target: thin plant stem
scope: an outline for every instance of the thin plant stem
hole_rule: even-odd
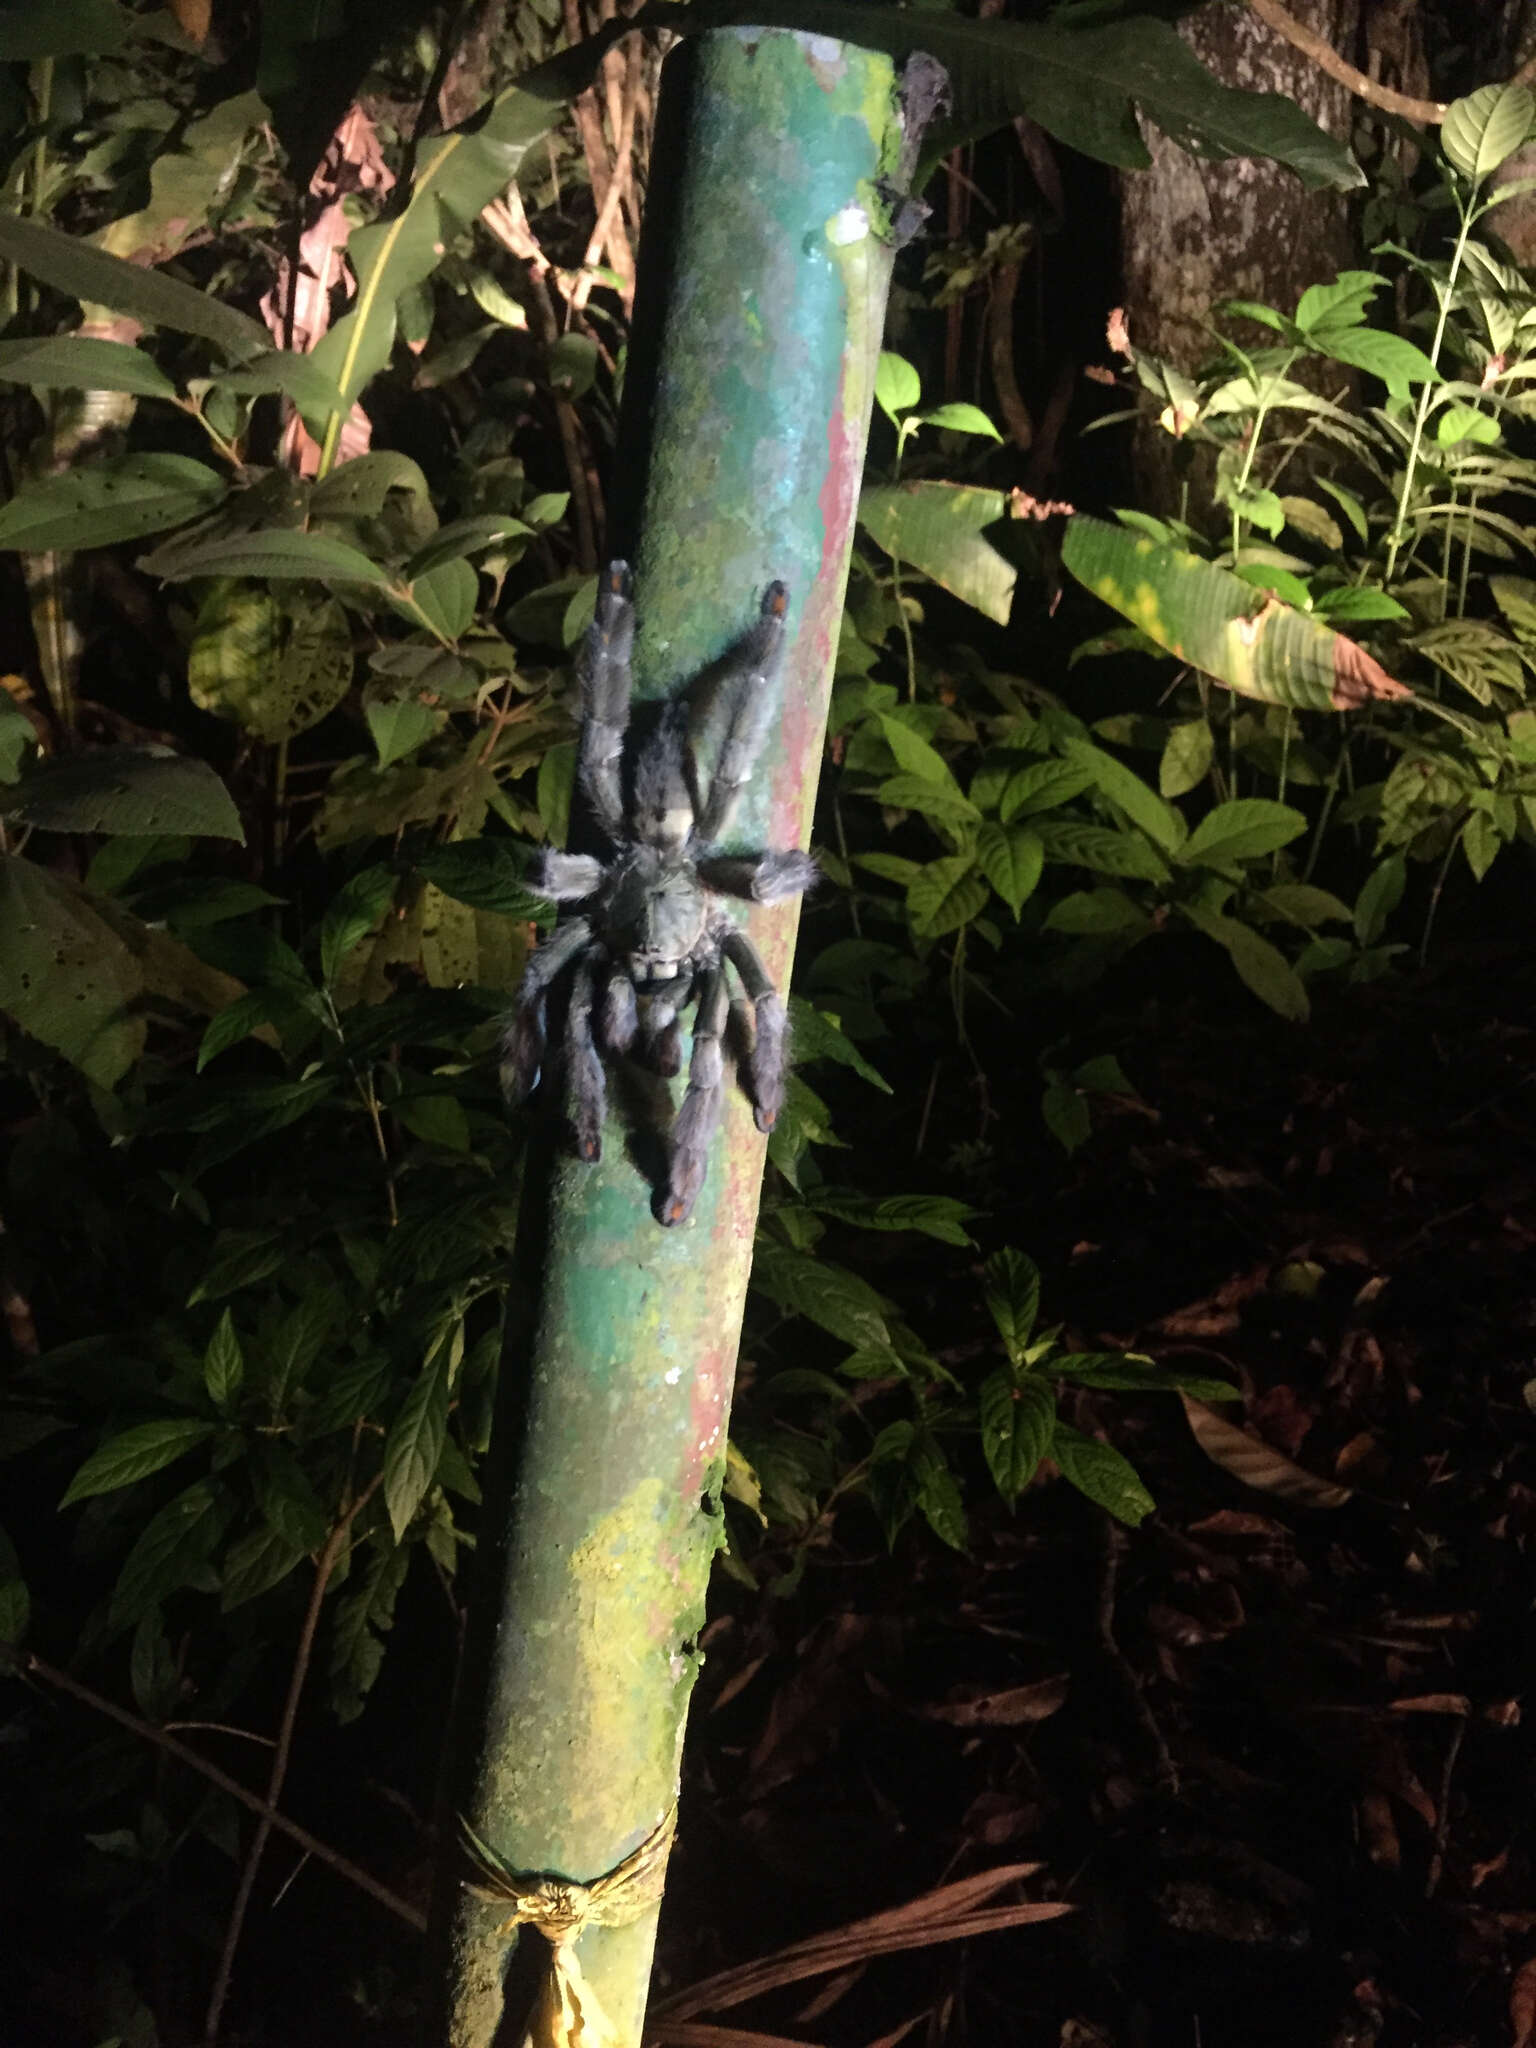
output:
[[[382,1469],[336,1520],[316,1560],[314,1581],[295,1649],[288,1688],[271,1765],[264,1804],[267,1809],[276,1809],[285,1782],[301,1696],[310,1666],[324,1598],[355,1519],[382,1481]],[[205,2048],[216,2044],[234,1963],[259,1867],[273,1825],[269,1812],[262,1813],[243,1868],[227,1927],[204,2024]]]
[[[1457,618],[1465,617],[1469,583],[1475,513],[1479,494],[1474,491],[1469,496],[1467,511],[1467,523],[1463,543],[1457,601]]]
[[[172,1757],[248,1809],[263,1818],[267,1823],[419,1933],[425,1931],[426,1917],[361,1868],[279,1812],[258,1795],[170,1733],[113,1702],[67,1672],[28,1651],[20,1661],[24,1672],[105,1717]]]
[[[1421,971],[1426,965],[1433,928],[1449,868],[1460,841],[1460,829],[1452,837],[1438,869],[1432,889],[1419,949],[1418,962]]]
[[[1390,587],[1407,530],[1408,511],[1434,389],[1434,380],[1426,379],[1421,388],[1395,517],[1389,540],[1383,582]],[[1474,217],[1474,210],[1469,205],[1461,210],[1460,226],[1446,281],[1437,284],[1439,311],[1429,357],[1437,372],[1453,297]]]
[[[53,58],[44,58],[37,61],[33,75],[39,133],[33,152],[31,175],[31,211],[40,217],[44,211],[44,194],[48,149],[48,123],[51,117],[54,62]]]
[[[1302,876],[1303,882],[1310,882],[1317,864],[1341,777],[1344,771],[1349,751],[1348,729],[1326,785],[1321,808]]]

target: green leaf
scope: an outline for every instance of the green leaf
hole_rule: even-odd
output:
[[[142,1051],[146,1026],[136,1007],[146,988],[140,963],[79,887],[33,861],[0,854],[0,1006],[31,1036],[54,1048],[102,1088],[111,1089]]]
[[[485,836],[453,842],[418,853],[413,862],[416,871],[445,894],[478,910],[493,912],[520,920],[530,920],[539,915],[540,905],[527,889],[525,857],[509,839]]]
[[[1073,738],[1063,744],[1063,754],[1090,775],[1094,785],[1165,852],[1175,853],[1187,834],[1182,817],[1131,770],[1089,741]]]
[[[1052,1358],[1044,1369],[1050,1374],[1096,1390],[1159,1393],[1186,1393],[1203,1400],[1242,1400],[1241,1391],[1225,1381],[1121,1353],[1067,1353]]]
[[[1006,784],[998,805],[999,817],[1005,825],[1017,818],[1061,807],[1091,786],[1094,778],[1084,764],[1055,759],[1034,762],[1014,773]]]
[[[1037,818],[1034,828],[1042,844],[1047,860],[1078,866],[1122,878],[1161,881],[1167,876],[1167,864],[1158,849],[1140,835],[1117,831],[1071,819]]]
[[[280,1441],[264,1444],[251,1462],[251,1480],[257,1504],[269,1527],[303,1554],[314,1554],[325,1542],[330,1530],[330,1519],[296,1455]]]
[[[443,713],[409,696],[369,702],[365,707],[365,717],[375,743],[380,767],[386,767],[407,756],[438,730],[443,721]]]
[[[966,924],[980,914],[988,899],[988,884],[978,872],[973,854],[962,853],[925,864],[907,886],[906,906],[915,933],[925,937],[939,937]]]
[[[1463,852],[1475,879],[1481,882],[1503,845],[1503,840],[1492,818],[1485,811],[1473,811],[1467,819],[1460,835]]]
[[[791,995],[789,1002],[790,1038],[797,1066],[825,1059],[849,1067],[863,1079],[886,1094],[893,1093],[891,1085],[864,1057],[856,1045],[833,1019],[805,998]]]
[[[1136,1528],[1157,1505],[1129,1461],[1111,1447],[1058,1421],[1050,1451],[1063,1477],[1089,1499],[1123,1523]]]
[[[916,1484],[917,1505],[935,1534],[951,1548],[964,1551],[968,1537],[967,1521],[958,1484],[936,1440],[924,1432],[915,1443],[909,1467]]]
[[[212,381],[217,389],[245,397],[278,393],[290,397],[302,413],[311,418],[324,418],[341,400],[333,382],[318,368],[311,354],[296,351],[270,350],[246,362],[237,370],[219,372]]]
[[[1196,788],[1209,772],[1214,752],[1214,740],[1209,721],[1202,717],[1176,725],[1170,730],[1159,765],[1159,788],[1164,798],[1176,798]]]
[[[570,811],[575,779],[577,746],[571,742],[560,742],[546,752],[540,766],[536,787],[536,807],[547,839],[553,845],[564,846],[568,843]]]
[[[968,829],[979,825],[981,814],[955,784],[945,785],[918,775],[902,774],[885,779],[874,793],[882,805],[916,812],[943,827],[958,828],[955,837],[963,837]]]
[[[31,340],[16,340],[0,343],[0,381],[24,385],[34,389],[106,390],[174,400],[177,389],[149,356],[132,345],[89,336],[67,335]]]
[[[862,1195],[849,1190],[818,1186],[807,1198],[817,1211],[859,1228],[882,1232],[916,1231],[961,1248],[973,1243],[963,1226],[977,1211],[952,1197],[921,1195],[878,1197]]]
[[[1177,856],[1181,864],[1217,867],[1266,855],[1287,844],[1306,830],[1306,816],[1289,807],[1266,799],[1244,798],[1220,803],[1200,821]]]
[[[891,1338],[886,1318],[888,1304],[873,1288],[853,1274],[829,1262],[761,1240],[756,1249],[752,1278],[754,1287],[767,1294],[785,1313],[803,1315],[855,1349],[890,1348]]]
[[[1179,906],[1184,917],[1226,950],[1238,975],[1256,996],[1278,1015],[1291,1021],[1305,1021],[1310,1013],[1310,1004],[1304,984],[1276,947],[1240,921],[1187,902]]]
[[[0,814],[47,831],[144,835],[171,833],[224,838],[244,843],[243,826],[223,782],[206,762],[157,748],[115,747],[57,757],[38,764],[22,781],[0,795]]]
[[[1351,709],[1375,699],[1403,699],[1412,695],[1359,646],[1337,634],[1319,620],[1272,599],[1261,604],[1244,580],[1195,556],[1108,523],[1079,515],[1068,524],[1063,551],[1063,564],[1094,593],[1127,617],[1160,647],[1216,678],[1228,688],[1261,701],[1308,709]]]
[[[86,305],[101,305],[132,316],[152,326],[204,338],[236,360],[269,351],[271,340],[262,326],[212,296],[151,269],[99,250],[32,219],[0,214],[0,257]]]
[[[1011,1507],[1033,1477],[1042,1459],[1050,1449],[1055,1423],[1056,1404],[1053,1389],[1041,1378],[1029,1378],[1017,1382],[1005,1368],[988,1375],[980,1390],[980,1429],[983,1452],[1000,1494]]]
[[[40,733],[8,690],[0,685],[0,782],[13,782],[19,774],[28,749],[38,743]]]
[[[920,416],[922,426],[988,438],[1001,443],[1002,436],[995,424],[978,406],[963,402],[950,402],[925,413]]]
[[[987,1306],[1001,1335],[1011,1364],[1020,1370],[1038,1314],[1040,1294],[1040,1275],[1032,1259],[1011,1246],[989,1257],[981,1272]]]
[[[1442,447],[1472,443],[1492,446],[1503,438],[1498,421],[1486,412],[1465,404],[1452,404],[1441,412],[1436,423],[1436,442]]]
[[[284,994],[273,990],[259,989],[238,996],[211,1019],[199,1043],[195,1070],[199,1073],[223,1052],[266,1027],[270,1036],[275,1027],[292,1019],[292,1005]]]
[[[499,546],[507,540],[531,536],[533,529],[521,520],[508,514],[488,514],[462,518],[441,528],[405,565],[402,578],[408,583],[450,562]]]
[[[204,1382],[210,1397],[219,1409],[226,1410],[239,1392],[244,1376],[244,1362],[240,1341],[234,1328],[231,1310],[225,1309],[204,1355]]]
[[[900,769],[909,776],[926,782],[965,801],[951,769],[940,753],[898,714],[882,713],[879,717],[880,728]]]
[[[123,9],[111,0],[31,0],[13,1],[0,15],[0,64],[73,56],[106,57],[120,51],[127,37],[128,21]]]
[[[1308,929],[1329,921],[1350,921],[1352,914],[1348,906],[1330,892],[1311,885],[1299,883],[1277,883],[1261,892],[1259,901],[1286,922]]]
[[[1351,621],[1402,620],[1411,617],[1406,608],[1383,591],[1364,586],[1346,586],[1318,594],[1314,599],[1314,610],[1329,617]]]
[[[25,1583],[18,1577],[6,1577],[0,1580],[0,1648],[13,1648],[24,1640],[30,1620],[30,1597]]]
[[[401,1541],[435,1478],[446,1435],[449,1404],[448,1346],[439,1344],[413,1383],[386,1439],[383,1457],[385,1503],[397,1541]]]
[[[210,588],[198,616],[188,657],[189,692],[195,704],[212,714],[230,719],[267,745],[278,744],[314,727],[342,702],[353,681],[352,629],[346,613],[333,597],[314,603],[295,597],[284,603],[263,587],[223,577]]]
[[[1007,827],[987,821],[982,827],[977,839],[977,860],[988,880],[1018,920],[1024,903],[1036,888],[1043,870],[1044,850],[1039,836],[1027,826],[1018,825]]]
[[[216,1582],[207,1562],[232,1516],[233,1503],[207,1479],[197,1481],[160,1510],[145,1527],[124,1561],[110,1601],[109,1620],[113,1629],[135,1625],[150,1608],[184,1585],[195,1583],[210,1589]]]
[[[195,577],[234,576],[335,581],[379,587],[389,585],[389,573],[358,550],[326,534],[300,529],[259,531],[225,536],[191,544],[175,541],[136,564],[141,569],[166,581],[184,581]]]
[[[222,1563],[220,1611],[228,1613],[281,1583],[303,1560],[306,1554],[268,1526],[256,1526],[231,1545]]]
[[[349,878],[328,907],[321,927],[320,954],[322,978],[328,988],[334,985],[343,961],[358,943],[376,927],[393,899],[397,879],[387,867],[373,866]]]
[[[161,1419],[132,1427],[109,1439],[87,1458],[76,1473],[59,1504],[61,1509],[78,1501],[126,1487],[166,1467],[214,1435],[214,1423],[199,1418],[181,1417]]]
[[[0,511],[0,550],[71,552],[136,539],[203,516],[215,508],[227,494],[224,481],[201,463],[173,454],[134,454],[93,461],[21,486]]]
[[[414,577],[408,594],[395,599],[396,607],[404,615],[422,623],[440,642],[457,642],[473,622],[479,591],[479,578],[474,568],[460,556],[451,556]]]
[[[445,1095],[402,1097],[394,1105],[394,1114],[403,1126],[423,1142],[452,1151],[468,1152],[470,1144],[470,1134],[467,1116],[462,1104],[454,1097]]]
[[[945,482],[922,481],[865,488],[860,499],[859,518],[868,533],[888,554],[915,567],[960,600],[1001,625],[1008,622],[1017,572],[1013,565],[981,536],[983,529],[1003,518],[1007,506],[1002,492]]]
[[[1455,102],[1447,109],[1440,131],[1441,146],[1448,161],[1465,177],[1480,185],[1528,138],[1536,121],[1536,98],[1526,86],[1512,82],[1487,86]]]
[[[1046,1088],[1041,1097],[1041,1113],[1046,1126],[1070,1158],[1087,1141],[1092,1131],[1091,1111],[1081,1089],[1069,1083],[1057,1082]]]
[[[1047,929],[1075,935],[1100,935],[1136,928],[1145,928],[1148,922],[1146,915],[1122,890],[1101,886],[1093,890],[1076,892],[1059,900],[1048,912],[1045,922]]]
[[[893,424],[899,425],[899,415],[912,409],[920,402],[921,386],[918,373],[911,363],[894,351],[881,350],[878,361],[875,382],[875,400]]]
[[[1406,886],[1406,861],[1401,854],[1392,854],[1378,864],[1359,891],[1354,912],[1354,928],[1360,946],[1376,945],[1383,936],[1389,919],[1400,903]]]
[[[1417,345],[1400,336],[1368,328],[1352,328],[1314,333],[1310,346],[1327,357],[1366,371],[1385,382],[1393,403],[1407,403],[1413,383],[1433,382],[1438,376],[1434,363]]]

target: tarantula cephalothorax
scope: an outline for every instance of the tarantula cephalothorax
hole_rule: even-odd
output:
[[[680,1012],[696,1000],[687,1090],[673,1128],[664,1187],[657,1190],[654,1214],[667,1226],[687,1219],[705,1175],[707,1150],[724,1098],[727,1029],[747,1046],[738,1064],[759,1130],[770,1130],[782,1103],[787,1052],[785,1008],[753,943],[723,910],[722,896],[766,904],[800,894],[817,878],[815,862],[799,851],[729,854],[716,850],[769,731],[785,637],[786,588],[770,583],[756,623],[725,657],[661,706],[654,725],[628,750],[634,614],[626,563],[608,566],[578,664],[582,718],[578,757],[579,784],[612,850],[610,859],[557,851],[546,852],[530,884],[545,899],[579,908],[529,961],[503,1041],[502,1081],[510,1099],[521,1100],[536,1083],[546,1041],[548,995],[568,969],[565,1049],[577,1149],[587,1161],[599,1158],[606,1101],[605,1057],[632,1053],[660,1074],[675,1075],[681,1066]],[[752,1027],[727,988],[726,962],[737,975],[754,1012]],[[716,737],[712,769],[703,776],[694,747],[706,729]]]

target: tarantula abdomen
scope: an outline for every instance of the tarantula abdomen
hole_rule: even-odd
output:
[[[721,1113],[730,1041],[746,1041],[736,1065],[760,1130],[771,1129],[782,1104],[788,1060],[785,1007],[753,943],[726,908],[728,899],[767,904],[799,896],[818,878],[814,860],[799,850],[738,854],[719,847],[770,729],[785,640],[786,586],[770,583],[754,624],[723,658],[670,699],[637,745],[629,745],[633,612],[626,564],[614,562],[606,573],[578,663],[582,718],[577,762],[580,788],[611,849],[607,858],[556,851],[545,852],[531,883],[537,893],[574,911],[529,961],[503,1040],[502,1078],[509,1099],[522,1099],[536,1083],[546,1043],[549,999],[564,984],[564,1048],[571,1117],[580,1156],[597,1160],[607,1105],[606,1060],[629,1056],[668,1077],[681,1071],[683,1012],[694,1011],[686,1090],[673,1127],[653,1213],[668,1226],[687,1220],[704,1179],[708,1148]],[[699,742],[706,731],[715,734],[712,764],[703,767]],[[727,968],[746,999],[732,1000]]]

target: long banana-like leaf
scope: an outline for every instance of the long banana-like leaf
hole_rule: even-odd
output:
[[[1063,564],[1090,590],[1140,628],[1154,643],[1243,696],[1300,709],[1349,710],[1377,699],[1400,699],[1414,694],[1362,648],[1312,616],[1262,594],[1240,578],[1197,557],[1103,521],[1080,515],[1069,523],[1063,550]]]

